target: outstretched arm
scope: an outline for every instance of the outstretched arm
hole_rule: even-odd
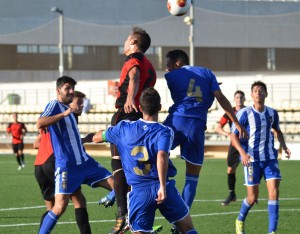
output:
[[[160,150],[157,155],[157,167],[160,184],[160,187],[158,191],[158,196],[156,200],[158,204],[163,203],[167,196],[166,191],[166,183],[168,167],[168,153],[164,151]]]
[[[248,139],[248,134],[246,130],[240,125],[234,112],[229,101],[224,95],[221,91],[222,90],[218,90],[214,92],[214,95],[220,104],[222,108],[223,108],[225,112],[231,120],[235,125],[240,134],[239,134],[242,139]]]
[[[45,128],[49,126],[54,124],[63,118],[67,116],[71,113],[78,113],[78,109],[72,108],[70,108],[65,111],[56,115],[52,116],[42,117],[39,118],[36,125],[38,129]]]

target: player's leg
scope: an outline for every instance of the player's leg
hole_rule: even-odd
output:
[[[192,222],[191,216],[188,214],[185,218],[181,220],[176,222],[175,224],[178,230],[183,234],[196,234],[198,233],[195,229]]]
[[[55,197],[55,204],[52,210],[47,213],[49,214],[46,215],[40,228],[39,234],[46,234],[50,233],[55,226],[59,218],[64,212],[68,204],[70,197],[70,195],[68,194],[56,194]]]
[[[54,195],[54,161],[53,164],[52,168],[53,169],[48,172],[48,168],[47,166],[51,165],[50,161],[48,164],[47,162],[42,165],[35,166],[35,177],[39,185],[46,207],[46,211],[42,214],[40,222],[40,227],[45,217],[48,213],[53,207],[55,202]],[[49,176],[48,173],[52,173]]]
[[[239,160],[240,157],[238,151],[231,145],[230,144],[227,159],[227,166],[228,164],[227,173],[227,181],[228,185],[229,193],[228,197],[220,204],[225,205],[229,205],[230,203],[231,202],[236,201],[235,185],[236,183],[236,169],[239,163],[240,159]]]
[[[24,149],[24,143],[20,143],[19,145],[18,143],[19,150],[18,148],[18,153],[21,159],[21,164],[23,165],[21,165],[23,169],[25,166],[25,160],[23,151]]]
[[[205,126],[202,122],[196,119],[190,118],[181,118],[179,122],[181,125],[185,125],[184,127],[180,127],[180,131],[184,132],[186,140],[181,144],[181,157],[185,159],[186,163],[186,169],[185,184],[183,189],[182,196],[187,205],[191,207],[196,194],[197,187],[200,173],[204,159],[204,144],[205,134],[204,136]]]
[[[199,176],[201,169],[201,167],[202,166],[193,164],[187,161],[185,161],[186,163],[186,169],[185,184],[183,189],[182,196],[184,200],[189,207],[191,207],[196,194],[197,187],[199,178]]]
[[[76,222],[79,228],[81,234],[90,234],[91,232],[91,228],[89,223],[89,219],[86,204],[86,199],[81,189],[78,189],[76,192],[71,195],[71,199],[74,205],[75,210],[75,214]]]
[[[261,169],[258,163],[253,163],[247,167],[244,167],[244,170],[245,184],[247,188],[247,195],[245,199],[243,200],[238,217],[236,220],[236,234],[240,234],[244,233],[244,223],[249,211],[256,202],[258,198],[259,192],[259,185],[262,174],[261,173]]]
[[[16,144],[12,144],[13,153],[15,154],[16,160],[19,166],[18,169],[19,170],[23,169],[22,168],[21,158],[19,157],[18,150],[18,145]]]
[[[279,215],[279,188],[281,177],[280,171],[279,169],[277,160],[273,160],[269,162],[265,168],[264,172],[264,176],[266,180],[266,183],[268,191],[268,198],[269,224],[269,229],[268,233],[271,233],[276,231],[278,223]]]

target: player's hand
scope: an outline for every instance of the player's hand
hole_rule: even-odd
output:
[[[285,156],[288,160],[289,158],[290,160],[291,152],[287,147],[285,150],[284,148]]]
[[[93,137],[95,134],[94,133],[90,133],[88,134],[83,138],[81,138],[83,145],[84,143],[93,142]]]
[[[236,126],[238,131],[239,131],[239,138],[242,139],[248,139],[249,137],[248,133],[245,128],[240,125],[238,125]]]
[[[127,113],[127,114],[132,112],[134,111],[138,112],[138,110],[135,104],[135,101],[131,99],[127,99],[126,104],[125,102],[124,109],[125,113]]]
[[[251,161],[254,161],[252,160],[251,160],[251,156],[247,154],[243,154],[245,155],[241,155],[241,161],[242,165],[247,167],[248,166],[250,165]]]
[[[158,195],[156,200],[157,204],[160,204],[164,202],[167,196],[166,194],[166,190],[161,188],[158,190],[157,196]]]

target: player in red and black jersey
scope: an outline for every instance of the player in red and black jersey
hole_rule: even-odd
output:
[[[228,166],[227,171],[228,181],[229,195],[221,204],[225,206],[225,205],[229,205],[230,202],[235,201],[236,201],[235,187],[236,177],[236,168],[238,167],[240,160],[240,155],[239,153],[234,146],[233,146],[231,142],[230,144],[227,157],[227,164]],[[244,105],[245,99],[245,95],[243,91],[237,90],[234,94],[234,101],[236,105],[233,107],[234,113],[236,113],[241,109],[245,107]],[[230,136],[230,132],[228,132],[223,129],[228,122],[231,128],[232,123],[230,119],[227,115],[228,114],[224,114],[221,118],[217,126],[216,131],[216,132],[220,134],[228,137]]]
[[[118,94],[115,106],[117,110],[113,116],[111,121],[111,125],[114,126],[122,120],[137,120],[142,117],[142,114],[138,108],[139,104],[139,99],[142,92],[144,90],[148,87],[154,87],[156,80],[156,73],[151,63],[144,54],[149,48],[151,43],[151,39],[148,33],[140,27],[133,27],[131,34],[129,35],[124,44],[124,55],[127,56],[121,72],[118,90]],[[112,168],[114,175],[115,182],[114,187],[116,196],[116,200],[118,208],[118,213],[116,221],[116,225],[111,231],[112,234],[120,233],[125,224],[125,217],[127,213],[127,207],[126,196],[128,188],[120,160],[120,155],[115,145],[111,144],[112,164]]]
[[[27,131],[27,129],[24,123],[18,121],[18,115],[19,114],[15,113],[13,115],[14,122],[8,124],[7,131],[8,138],[11,134],[12,140],[12,145],[13,151],[16,156],[17,161],[19,165],[18,170],[20,170],[25,167],[24,154],[23,155],[24,144],[23,139]]]

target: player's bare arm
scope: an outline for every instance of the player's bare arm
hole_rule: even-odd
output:
[[[287,148],[284,138],[283,134],[281,130],[275,130],[274,128],[275,133],[280,144],[285,153],[285,157],[289,159],[291,155],[291,151]]]
[[[125,113],[130,113],[135,110],[137,112],[138,110],[135,104],[135,102],[134,100],[136,96],[139,89],[139,85],[140,71],[138,67],[133,67],[129,72],[128,74],[130,79],[129,82],[127,98],[124,108]]]
[[[92,136],[92,142],[97,143],[101,143],[105,141],[105,139],[103,139],[103,134],[104,134],[106,133],[102,130],[99,131]]]
[[[40,145],[41,137],[42,137],[41,132],[42,131],[40,128],[39,133],[36,138],[33,144],[33,148],[36,149],[38,149]]]
[[[240,138],[244,139],[248,139],[248,134],[246,130],[240,125],[235,114],[229,101],[224,95],[221,91],[222,90],[218,90],[214,92],[214,95],[225,112],[231,120],[235,125],[240,134],[239,133]]]
[[[230,136],[232,143],[236,149],[237,149],[241,156],[241,161],[243,165],[244,166],[248,166],[250,162],[250,157],[246,152],[241,145],[239,140],[236,134],[232,132],[230,135]]]
[[[216,128],[216,132],[221,135],[223,135],[227,137],[230,137],[230,132],[225,131],[223,127],[225,126],[223,126],[219,123],[218,123]]]
[[[72,108],[70,108],[65,111],[56,115],[52,116],[44,117],[40,117],[38,120],[36,125],[38,129],[45,128],[49,126],[54,124],[63,118],[67,116],[71,113],[75,113],[79,110]]]
[[[160,187],[158,191],[158,196],[156,200],[158,204],[163,203],[167,196],[166,191],[166,184],[168,165],[168,156],[167,152],[163,151],[159,151],[157,154],[157,167],[160,184]]]

